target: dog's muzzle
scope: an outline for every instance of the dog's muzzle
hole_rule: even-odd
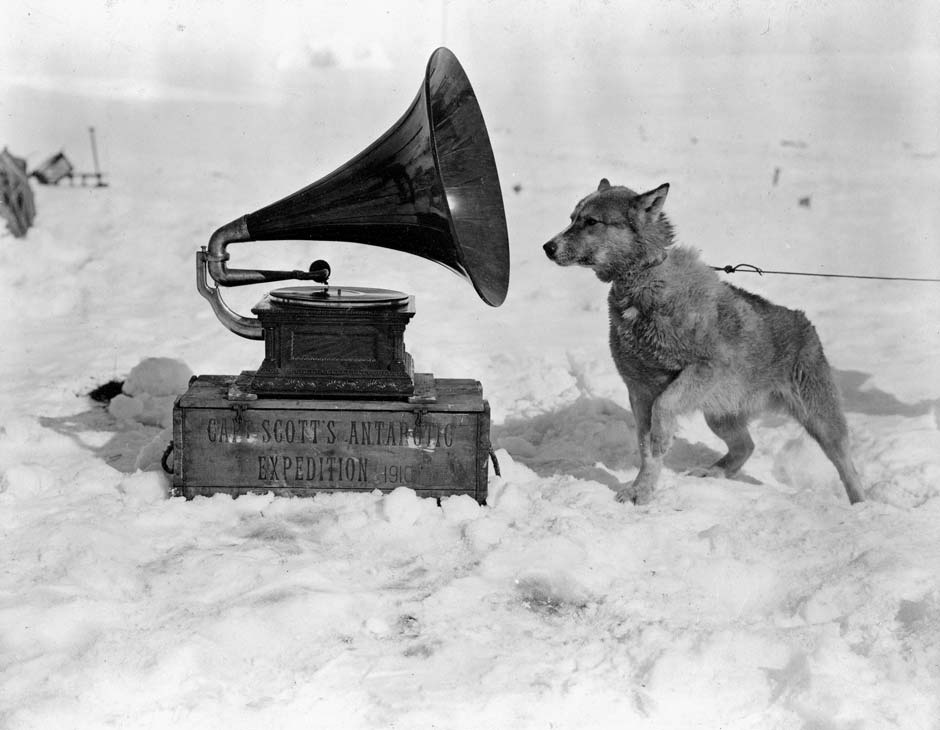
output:
[[[554,261],[557,249],[557,245],[554,241],[550,241],[542,246],[548,258]]]

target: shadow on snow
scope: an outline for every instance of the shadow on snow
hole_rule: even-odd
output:
[[[492,427],[492,440],[496,448],[504,448],[518,461],[545,477],[560,474],[597,481],[616,489],[622,484],[610,470],[638,469],[640,462],[636,438],[636,424],[632,412],[611,400],[584,396],[572,403],[550,412],[527,418],[512,419]],[[834,376],[841,393],[845,412],[881,416],[895,415],[909,417],[924,415],[933,407],[940,406],[940,401],[922,401],[912,404],[905,403],[885,391],[864,387],[870,376],[860,371],[834,370]],[[665,459],[666,467],[679,472],[713,463],[723,454],[703,444],[690,442],[677,436]],[[758,483],[744,471],[734,479],[753,483]],[[767,422],[773,423],[787,417],[770,414]]]

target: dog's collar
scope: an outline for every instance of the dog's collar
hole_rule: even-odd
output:
[[[638,279],[641,275],[654,268],[663,264],[668,257],[668,252],[663,250],[660,256],[655,260],[645,262],[629,268],[625,267],[618,272],[614,272],[614,276],[610,278],[604,278],[599,272],[602,281],[612,281],[619,280],[628,287],[632,287],[636,285]]]
[[[649,269],[660,265],[665,262],[668,256],[668,250],[663,249],[661,256],[656,260],[651,262],[647,262],[646,265],[641,268],[640,271],[644,271]]]
[[[664,248],[658,259],[651,261],[647,261],[642,265],[632,270],[632,275],[634,276],[647,271],[664,263],[668,256],[668,251]]]

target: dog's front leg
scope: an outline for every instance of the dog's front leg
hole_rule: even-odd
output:
[[[653,455],[650,435],[651,431],[652,409],[656,394],[648,393],[637,387],[628,385],[631,408],[636,422],[638,446],[641,463],[639,472],[633,483],[618,490],[616,500],[622,502],[632,502],[639,505],[646,504],[651,500],[653,491],[662,467],[662,455],[657,458]]]
[[[683,370],[660,394],[651,396],[640,389],[630,388],[631,405],[636,419],[641,462],[640,470],[632,485],[617,492],[617,501],[632,501],[639,505],[649,503],[661,472],[664,457],[670,446],[677,426],[677,415],[694,409],[702,401],[711,381],[711,369],[704,365],[692,365]]]

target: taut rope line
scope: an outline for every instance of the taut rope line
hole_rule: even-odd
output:
[[[885,276],[814,273],[809,272],[766,270],[747,263],[742,263],[733,266],[729,265],[722,267],[711,266],[713,270],[729,273],[736,273],[741,272],[756,273],[760,275],[769,274],[833,278],[866,279],[871,280],[929,282],[940,283],[940,278],[895,277]]]

